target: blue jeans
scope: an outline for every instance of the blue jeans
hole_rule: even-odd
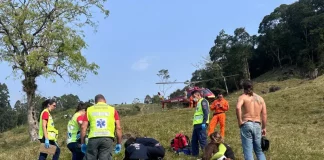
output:
[[[255,153],[258,160],[264,160],[266,159],[261,147],[261,137],[262,139],[261,130],[261,126],[259,123],[251,122],[248,121],[243,124],[242,125],[240,128],[240,132],[243,150],[245,160],[254,160],[253,155],[253,149]]]
[[[204,130],[201,128],[201,124],[197,125],[194,125],[194,129],[193,129],[191,145],[192,145],[192,155],[194,156],[198,156],[199,154],[199,146],[198,141],[200,144],[200,146],[202,150],[204,149],[207,144],[207,133],[205,128]]]
[[[60,149],[58,145],[53,141],[49,140],[51,141],[49,141],[51,145],[55,145],[57,148],[55,154],[53,156],[52,160],[59,160],[60,153]],[[39,158],[39,160],[46,160],[46,159],[48,155],[45,153],[40,153]],[[41,141],[39,142],[44,143],[45,139],[44,141],[44,138],[39,140]]]

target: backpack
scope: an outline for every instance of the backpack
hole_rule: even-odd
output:
[[[174,151],[178,151],[179,149],[181,150],[183,149],[191,146],[190,140],[188,136],[180,133],[176,134],[175,138],[171,140],[171,147]]]

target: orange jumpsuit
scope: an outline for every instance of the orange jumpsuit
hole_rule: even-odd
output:
[[[225,135],[225,121],[226,117],[225,113],[229,108],[228,100],[227,102],[223,97],[222,99],[218,99],[214,101],[210,107],[210,110],[213,111],[214,111],[213,118],[211,119],[208,132],[208,136],[212,133],[213,133],[218,122],[220,123],[220,133],[223,138]]]

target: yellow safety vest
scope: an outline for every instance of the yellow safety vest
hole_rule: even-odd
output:
[[[77,112],[77,113],[74,114],[72,118],[68,123],[67,130],[67,144],[71,143],[72,142],[77,142],[77,135],[80,130],[79,123],[78,125],[77,118],[82,114]]]
[[[114,119],[115,108],[110,106],[105,103],[100,102],[92,106],[87,109],[87,116],[90,126],[90,131],[88,137],[88,138],[99,137],[110,137],[114,138],[116,136],[114,135],[115,129],[115,117]]]
[[[202,108],[201,102],[203,102],[201,101],[205,99],[203,98],[202,98],[198,101],[197,106],[194,114],[193,121],[193,125],[198,124],[202,124],[204,115]],[[207,119],[206,123],[209,123],[209,113]],[[209,103],[207,100],[208,105],[209,107]],[[209,112],[209,108],[208,106],[208,110]]]
[[[45,111],[48,112],[49,116],[49,119],[47,121],[47,131],[48,139],[51,140],[56,141],[58,138],[58,130],[56,129],[55,128],[53,119],[48,109],[44,109],[41,113],[40,118],[39,127],[39,131],[38,136],[39,134],[39,139],[42,139],[44,136],[42,124],[43,123],[42,118],[43,114]]]

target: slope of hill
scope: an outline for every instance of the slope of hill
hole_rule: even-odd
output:
[[[268,133],[267,137],[271,142],[271,149],[266,153],[267,159],[281,160],[296,159],[324,159],[324,142],[321,137],[324,126],[324,75],[314,80],[310,81],[298,79],[291,79],[279,82],[275,80],[266,82],[257,82],[255,85],[255,91],[264,97],[267,104],[268,112],[268,124],[267,129]],[[169,147],[170,141],[176,133],[182,132],[190,137],[192,130],[191,120],[194,110],[192,109],[174,109],[163,112],[162,113],[157,105],[153,112],[128,116],[122,116],[121,121],[123,129],[123,133],[137,133],[143,136],[154,137],[159,140],[167,148],[166,160],[176,160],[195,159],[187,156],[178,156],[169,151]],[[0,159],[29,159],[37,159],[39,143],[36,142],[32,143],[28,141],[27,126],[23,126],[1,134],[0,135]],[[240,138],[235,113],[235,106],[237,98],[241,91],[232,94],[225,98],[230,101],[230,108],[227,114],[225,142],[231,145],[236,155],[237,159],[243,159]],[[61,118],[64,116],[60,113],[54,115],[55,121],[60,131],[60,136],[59,143],[61,147],[61,160],[70,159],[71,155],[64,142],[65,138],[67,119]],[[263,94],[260,91],[266,91],[273,85],[279,86],[281,89],[275,92]],[[115,160],[121,160],[124,154],[115,155]]]

